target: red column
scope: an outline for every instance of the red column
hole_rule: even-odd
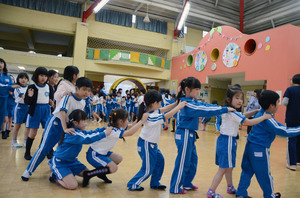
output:
[[[244,33],[243,32],[243,28],[244,16],[244,0],[240,0],[240,32]]]

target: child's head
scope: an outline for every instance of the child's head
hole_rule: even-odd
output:
[[[128,113],[125,109],[121,108],[116,108],[111,111],[109,117],[109,125],[113,127],[120,128],[126,129],[125,128],[127,127],[128,123]]]
[[[59,75],[57,71],[53,70],[49,70],[48,73],[48,80],[50,85],[53,85],[51,84],[56,85],[57,85],[58,81],[58,79]]]
[[[28,84],[29,79],[28,75],[26,75],[28,74],[23,72],[18,74],[16,83],[21,86],[26,86],[27,82]]]
[[[131,97],[131,95],[129,94],[127,94],[127,99],[130,99]]]
[[[7,66],[5,61],[3,60],[5,59],[0,58],[0,71],[1,69],[3,73],[6,74],[7,74]]]
[[[166,89],[164,88],[160,88],[159,91],[161,94],[165,94]]]
[[[117,92],[117,96],[120,97],[121,96],[121,92]]]
[[[130,93],[129,90],[126,90],[125,93],[127,95]]]
[[[255,89],[254,92],[254,97],[259,98],[261,93],[261,90],[259,89]]]
[[[259,99],[259,103],[262,109],[263,109],[271,113],[276,113],[280,105],[279,104],[280,101],[279,96],[277,93],[271,90],[266,90],[262,92]]]
[[[300,85],[300,74],[297,74],[293,76],[292,81],[293,84],[297,84]]]
[[[64,79],[69,81],[74,84],[79,77],[79,69],[75,66],[67,66],[64,70],[63,77]]]
[[[140,105],[138,115],[138,121],[140,121],[145,111],[146,112],[148,110],[158,110],[161,106],[162,97],[160,93],[158,91],[154,90],[148,90],[148,91],[144,96],[144,100]]]
[[[171,99],[175,99],[176,98],[176,94],[171,94]]]
[[[14,76],[10,74],[10,77],[13,83],[15,84],[15,80]]]
[[[236,109],[240,108],[243,104],[243,100],[244,100],[243,96],[243,92],[241,88],[238,86],[233,86],[233,87],[228,89],[226,93],[225,106],[227,106],[232,107]]]
[[[130,89],[130,94],[134,94],[135,93],[135,89],[131,88],[133,89]]]
[[[48,78],[48,72],[46,68],[44,67],[38,67],[34,72],[32,76],[32,79],[36,84],[43,85],[47,82]]]
[[[105,85],[103,84],[100,85],[100,91],[101,89],[105,90]]]
[[[89,79],[85,77],[81,77],[77,79],[76,84],[76,92],[77,96],[81,99],[81,98],[85,98],[89,96],[91,92],[91,90],[93,87],[92,81]]]
[[[111,94],[108,94],[106,98],[108,99],[106,100],[110,100],[111,98]]]
[[[147,92],[146,91],[143,87],[142,89],[140,89],[139,93],[141,94],[139,95],[143,95]]]
[[[187,77],[187,78],[182,80],[180,83],[180,91],[178,93],[177,98],[179,102],[180,96],[181,98],[184,94],[187,96],[185,97],[197,99],[199,97],[200,93],[201,84],[199,80],[193,77]]]
[[[122,96],[122,100],[123,102],[127,99],[126,98],[125,96]]]
[[[87,115],[83,110],[77,109],[73,111],[72,111],[70,115],[69,116],[68,128],[75,127],[81,130],[84,130],[87,124],[86,119],[87,121],[88,116]]]

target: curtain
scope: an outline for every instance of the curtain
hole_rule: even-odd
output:
[[[130,14],[120,12],[111,10],[103,9],[101,9],[96,15],[96,21],[98,21],[112,24],[124,26],[128,27],[132,27],[132,15]]]
[[[135,28],[143,30],[145,30],[159,33],[166,34],[167,34],[167,22],[162,21],[150,18],[150,23],[143,23],[144,17],[140,16],[136,16],[136,21]]]

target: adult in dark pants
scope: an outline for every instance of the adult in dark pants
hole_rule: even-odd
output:
[[[254,92],[254,96],[251,97],[249,102],[248,102],[247,106],[245,110],[245,112],[250,111],[256,110],[261,108],[261,106],[259,104],[258,100],[260,96],[261,90],[257,89],[255,89]],[[247,134],[249,134],[250,130],[251,132],[252,126],[248,126],[247,129]],[[252,117],[248,119],[253,119],[253,117]]]
[[[288,127],[295,127],[300,126],[300,74],[296,74],[292,79],[291,86],[285,91],[283,101],[283,105],[287,106],[286,112],[286,116],[285,120],[287,128]],[[289,137],[288,140],[287,159],[287,163],[286,167],[291,170],[296,171],[296,167],[300,162],[300,136],[296,136],[294,137]]]

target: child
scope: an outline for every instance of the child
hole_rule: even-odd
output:
[[[258,124],[253,126],[251,132],[248,136],[242,161],[242,171],[239,184],[236,195],[240,198],[247,198],[248,196],[247,190],[251,183],[251,179],[255,173],[255,175],[262,190],[264,198],[278,198],[281,196],[280,193],[273,193],[273,179],[271,175],[270,168],[270,147],[276,136],[277,135],[289,137],[300,135],[300,127],[295,127],[288,128],[275,120],[272,115],[272,118],[264,121]],[[261,93],[259,100],[259,103],[262,108],[253,118],[257,118],[261,117],[264,113],[271,114],[276,113],[280,105],[279,103],[280,101],[279,95],[275,92],[270,90],[266,90]]]
[[[129,126],[128,123],[128,113],[125,109],[121,108],[117,108],[113,110],[109,116],[109,126],[113,127],[112,133],[106,137],[96,142],[92,143],[86,155],[87,160],[93,167],[98,168],[105,167],[109,169],[108,173],[112,173],[116,172],[118,168],[118,164],[122,161],[122,156],[116,153],[110,151],[116,144],[118,140],[128,136],[132,136],[142,125],[147,119],[149,114],[144,114],[142,119],[138,122]],[[87,185],[91,176],[85,175],[84,178],[83,187]],[[112,183],[112,181],[107,178],[105,174],[101,177],[106,183]]]
[[[219,167],[218,171],[215,176],[213,180],[210,188],[207,193],[207,198],[222,198],[222,196],[214,192],[220,183],[224,175],[226,176],[227,186],[227,193],[231,194],[235,194],[236,190],[233,185],[232,176],[232,172],[235,165],[237,144],[236,137],[238,134],[240,124],[247,125],[253,125],[257,124],[262,121],[271,118],[271,114],[265,114],[259,118],[253,119],[247,119],[246,117],[250,117],[259,111],[255,110],[250,112],[245,113],[245,116],[239,112],[232,112],[226,113],[221,115],[222,123],[220,127],[220,136],[218,137],[216,149],[216,163]],[[238,87],[233,87],[228,89],[226,95],[225,106],[232,107],[238,110],[243,104],[243,94],[242,90]]]
[[[108,116],[109,114],[110,116],[110,113],[114,106],[114,102],[112,98],[111,99],[112,95],[110,94],[105,97],[107,97],[106,104],[107,112],[106,110]]]
[[[9,91],[12,91],[13,88],[17,88],[21,87],[18,85],[14,85],[10,76],[8,75],[7,74],[7,68],[6,63],[1,57],[0,60],[0,105],[0,129],[2,129],[2,139],[6,139],[7,138],[7,134],[5,131],[4,127],[2,128],[3,123],[6,117],[7,111],[7,102],[9,94]]]
[[[41,143],[38,149],[21,177],[23,181],[28,181],[30,176],[35,170],[39,164],[43,161],[45,157],[58,142],[60,138],[63,133],[68,133],[72,134],[75,130],[72,128],[67,128],[68,116],[73,110],[78,109],[83,110],[85,106],[85,102],[84,98],[86,98],[90,93],[93,85],[90,79],[84,77],[80,77],[76,82],[76,92],[73,94],[64,96],[60,103],[55,110],[49,119],[47,123],[46,129],[43,134],[43,138]]]
[[[132,101],[131,96],[130,94],[127,95],[126,104],[126,108],[129,114],[130,115],[131,111],[132,111],[131,108],[131,99]],[[130,121],[131,121],[130,118],[130,116],[129,115],[128,119]]]
[[[121,96],[121,92],[117,92],[117,95],[115,99],[116,99],[116,103],[115,108],[120,108],[121,106],[121,99],[122,101]]]
[[[24,101],[26,105],[29,105],[28,115],[26,123],[26,127],[31,129],[30,130],[26,143],[26,151],[23,157],[27,160],[30,160],[32,158],[30,152],[33,142],[38,130],[40,123],[42,124],[42,128],[45,128],[46,123],[51,114],[50,109],[49,103],[53,107],[53,94],[52,90],[47,83],[48,77],[48,72],[46,68],[42,67],[38,67],[33,74],[32,79],[34,82],[34,84],[28,86],[25,96]]]
[[[196,151],[195,143],[196,139],[196,134],[195,130],[198,130],[199,124],[199,117],[210,117],[230,111],[234,111],[233,108],[222,107],[214,105],[203,103],[196,100],[199,97],[201,85],[199,80],[193,77],[189,77],[182,80],[180,84],[180,90],[178,94],[177,98],[183,101],[188,101],[187,105],[180,111],[177,129],[175,133],[175,142],[178,149],[178,154],[175,163],[175,165],[171,180],[170,192],[174,194],[186,194],[187,190],[185,189],[194,190],[198,189],[198,187],[192,184],[193,179],[196,173],[198,159]],[[184,189],[180,188],[183,186]]]
[[[20,128],[23,123],[25,123],[28,115],[29,106],[24,103],[25,92],[26,94],[27,88],[27,84],[29,80],[28,74],[24,73],[20,73],[17,77],[17,84],[21,86],[21,88],[17,88],[14,92],[16,105],[14,113],[14,119],[15,127],[14,125],[13,135],[12,146],[18,148],[22,147],[22,146],[18,144],[17,139],[18,133]],[[26,146],[26,142],[29,132],[29,128],[25,128],[24,138],[24,142],[23,145]]]
[[[99,109],[100,103],[99,98],[97,93],[96,95],[96,91],[93,91],[93,96],[92,100],[93,106],[93,122],[97,122],[97,120],[99,124],[101,122],[101,118],[99,116]]]
[[[7,115],[8,119],[6,125],[6,130],[5,132],[7,137],[9,137],[9,133],[11,132],[12,123],[14,112],[15,107],[16,105],[15,100],[14,91],[9,91],[9,95],[7,103]],[[11,74],[10,76],[11,78],[13,83],[15,83],[14,77]],[[5,122],[4,125],[5,127]]]
[[[121,105],[123,109],[127,110],[126,103],[126,97],[124,96],[122,96],[122,100]]]
[[[67,133],[62,135],[62,138],[55,152],[53,157],[50,161],[52,173],[50,179],[49,177],[50,182],[56,182],[66,189],[72,190],[77,188],[78,184],[75,175],[81,176],[88,174],[93,174],[98,176],[102,175],[101,171],[106,171],[106,168],[99,169],[90,171],[79,161],[78,161],[77,157],[80,152],[82,148],[82,144],[89,144],[102,139],[109,135],[112,131],[111,127],[105,130],[105,128],[97,128],[96,130],[84,131],[87,124],[87,114],[82,110],[76,108],[69,116],[68,128],[72,128],[75,132],[75,133],[71,135]]]
[[[91,95],[89,96],[86,98],[85,97],[86,102],[85,111],[87,113],[88,117],[88,119],[91,119],[92,117],[92,105],[91,107],[92,99],[93,99]]]
[[[57,92],[56,91],[58,80],[59,75],[57,71],[53,70],[49,70],[48,73],[48,84],[53,93]],[[51,107],[51,112],[52,114],[55,109],[55,107],[56,101],[54,100],[53,99],[54,105],[55,106]]]
[[[175,113],[186,105],[186,102],[175,103],[167,106],[163,108],[160,108],[162,99],[161,95],[158,91],[154,90],[149,90],[144,97],[144,102],[140,105],[138,117],[139,122],[146,111],[150,114],[141,131],[137,146],[138,146],[138,152],[142,160],[142,166],[138,173],[128,182],[127,186],[129,191],[142,191],[145,189],[139,185],[151,175],[150,187],[153,189],[159,189],[164,190],[167,186],[160,184],[160,180],[162,176],[164,168],[164,158],[158,147],[162,125],[166,119],[172,117]],[[167,112],[166,115],[162,113]]]
[[[292,81],[292,86],[288,88],[285,92],[283,100],[283,105],[287,106],[286,111],[286,116],[285,120],[287,127],[296,127],[300,126],[300,74],[297,74],[293,76]],[[297,137],[289,137],[288,140],[287,159],[287,163],[286,167],[291,170],[296,171],[296,165],[300,163],[300,136],[295,136]]]

